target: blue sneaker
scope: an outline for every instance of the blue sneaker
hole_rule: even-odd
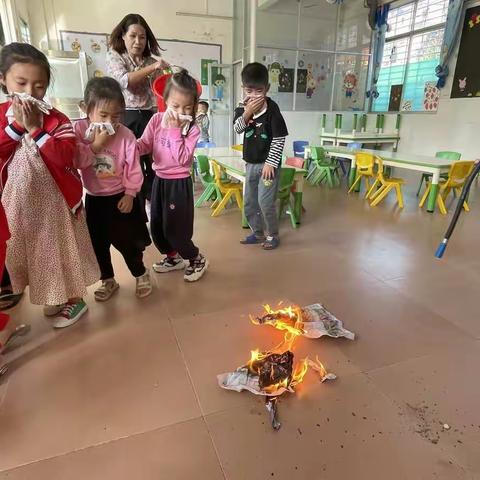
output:
[[[244,239],[239,242],[244,245],[249,245],[260,244],[264,242],[265,241],[265,237],[258,237],[256,234],[252,233],[252,234],[248,236]]]
[[[265,240],[262,245],[264,250],[271,250],[275,249],[279,246],[280,242],[279,237],[267,236]]]

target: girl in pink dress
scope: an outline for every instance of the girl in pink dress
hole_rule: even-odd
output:
[[[44,54],[28,44],[13,43],[2,48],[0,55],[0,79],[3,91],[12,96],[12,100],[0,105],[0,157],[2,200],[10,229],[11,237],[7,245],[6,264],[9,272],[14,293],[21,293],[29,285],[31,303],[45,306],[44,313],[55,318],[53,326],[57,328],[67,327],[78,321],[87,310],[87,306],[83,299],[87,287],[99,279],[99,271],[89,236],[82,206],[82,184],[73,162],[76,149],[75,137],[71,123],[61,112],[51,109],[44,114],[38,106],[45,94],[50,80],[50,66]],[[17,93],[30,95],[28,99],[20,98]]]

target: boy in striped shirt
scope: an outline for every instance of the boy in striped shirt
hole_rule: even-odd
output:
[[[243,158],[246,163],[245,196],[244,201],[244,212],[252,233],[240,242],[243,244],[262,244],[265,250],[272,250],[279,246],[278,218],[276,210],[276,201],[279,182],[281,162],[285,139],[288,134],[286,124],[277,104],[266,95],[269,89],[268,69],[262,64],[255,62],[245,66],[241,74],[244,97],[243,104],[235,110],[234,121],[234,129],[239,134],[244,133],[243,148]]]

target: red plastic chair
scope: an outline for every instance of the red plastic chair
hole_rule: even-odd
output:
[[[163,113],[166,109],[166,105],[163,98],[163,93],[166,85],[169,78],[172,74],[165,74],[156,78],[152,85],[152,89],[156,97],[157,101],[158,111]],[[197,79],[197,91],[200,98],[202,91],[202,86]]]
[[[285,164],[286,165],[298,168],[303,168],[305,160],[303,158],[295,157],[291,157],[286,159]]]

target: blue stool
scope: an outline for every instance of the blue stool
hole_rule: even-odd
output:
[[[297,140],[299,141],[294,141],[293,144],[294,157],[300,158],[304,158],[304,157],[305,151],[304,153],[305,148],[309,145],[309,141],[305,141]]]

